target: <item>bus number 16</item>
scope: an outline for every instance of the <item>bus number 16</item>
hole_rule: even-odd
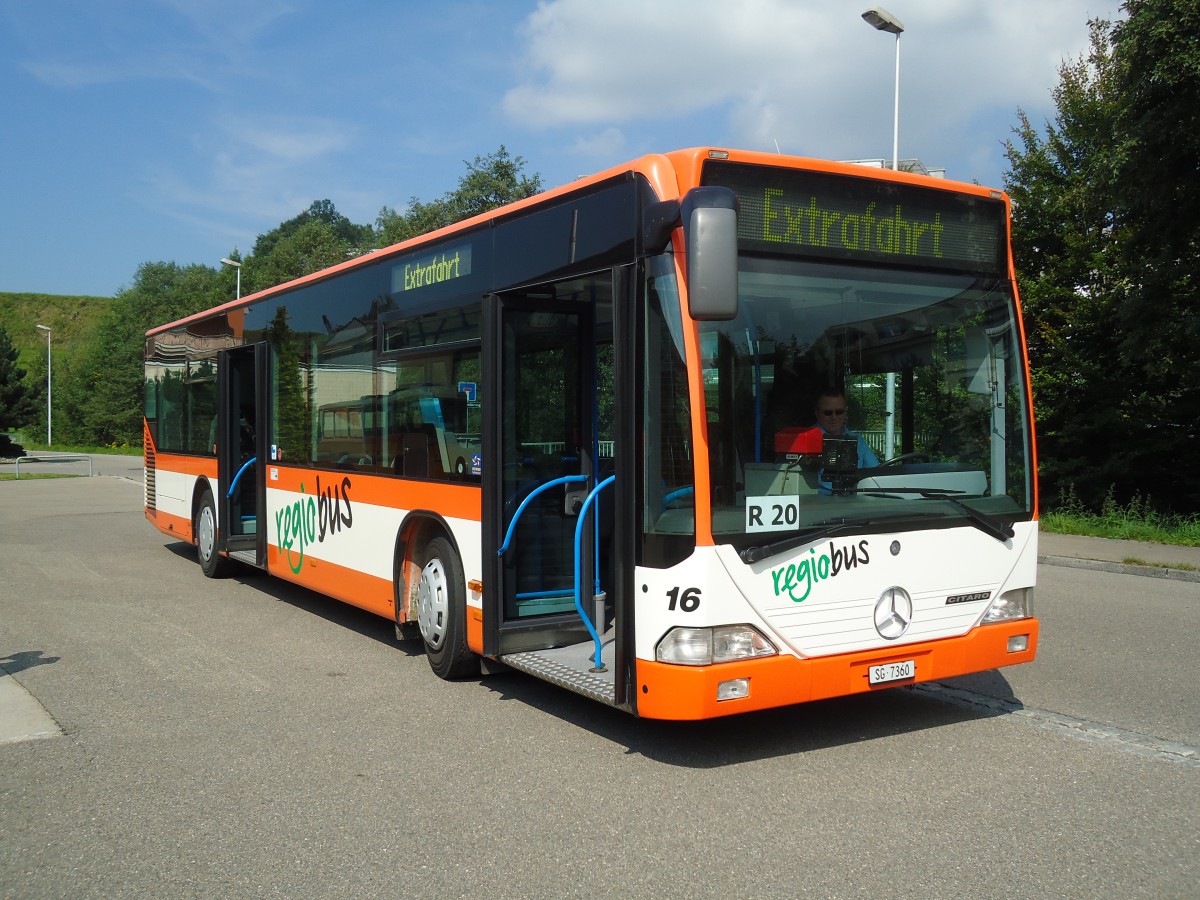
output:
[[[700,604],[700,589],[696,587],[690,587],[682,590],[678,587],[674,587],[666,592],[670,600],[668,610],[675,611],[677,607],[684,612],[694,612]]]

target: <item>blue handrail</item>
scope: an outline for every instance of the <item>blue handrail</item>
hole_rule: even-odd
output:
[[[661,503],[663,509],[666,510],[669,504],[686,496],[694,495],[694,485],[688,485],[670,492],[663,497]]]
[[[252,457],[241,466],[230,485],[227,495],[227,499],[232,498],[234,492],[243,473],[256,462],[256,457]]]
[[[521,516],[532,500],[550,488],[567,483],[583,482],[587,481],[588,476],[580,474],[564,476],[551,480],[539,486],[528,494],[519,506],[510,522],[505,538],[497,553],[498,557],[503,556],[510,544],[518,522]]]
[[[588,614],[584,611],[582,603],[582,538],[589,507],[595,500],[600,492],[615,481],[615,475],[606,478],[589,493],[578,515],[575,538],[575,603],[576,609],[593,639],[595,651],[594,666],[598,670],[603,668],[602,655],[602,641]]]
[[[576,609],[594,642],[594,666],[598,670],[603,668],[602,641],[589,615],[585,612],[582,602],[582,539],[589,509],[600,492],[615,481],[615,476],[609,476],[589,492],[578,514],[575,536],[574,557],[575,572],[574,601]],[[530,503],[543,492],[559,485],[589,481],[587,475],[569,475],[553,479],[537,487],[528,494],[517,509],[509,525],[503,543],[496,553],[502,557],[510,546],[518,521]],[[548,596],[554,592],[545,592]]]

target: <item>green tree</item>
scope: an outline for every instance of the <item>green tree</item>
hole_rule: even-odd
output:
[[[1134,254],[1148,255],[1152,264],[1168,260],[1175,269],[1189,266],[1184,257],[1196,254],[1197,226],[1200,222],[1200,194],[1195,185],[1200,172],[1200,6],[1192,0],[1125,0],[1128,19],[1113,29],[1113,47],[1119,66],[1114,75],[1123,99],[1118,123],[1123,141],[1119,185],[1128,220],[1133,227],[1129,246]]]
[[[502,144],[497,151],[486,156],[476,156],[473,162],[466,162],[467,172],[460,180],[457,187],[439,199],[426,203],[414,197],[403,214],[386,206],[382,208],[376,222],[379,246],[386,246],[403,241],[536,194],[543,189],[540,174],[524,175],[526,162],[522,157],[512,157]]]
[[[243,262],[242,277],[243,294],[264,289],[320,270],[371,250],[375,245],[375,234],[371,226],[355,224],[338,211],[329,199],[313,202],[307,210],[258,237],[251,255],[243,259],[234,251],[230,258]]]
[[[1200,509],[1200,472],[1181,461],[1195,459],[1200,447],[1196,429],[1200,414],[1200,168],[1200,6],[1193,0],[1126,0],[1128,19],[1114,29],[1115,80],[1122,101],[1117,124],[1121,150],[1116,181],[1123,260],[1130,284],[1117,319],[1118,347],[1126,372],[1130,419],[1142,427],[1141,452],[1125,455],[1158,498],[1187,503],[1189,510]]]
[[[1119,448],[1123,430],[1123,376],[1112,349],[1115,339],[1112,323],[1119,304],[1122,278],[1114,219],[1115,120],[1117,115],[1110,24],[1092,21],[1089,55],[1062,65],[1053,95],[1058,114],[1042,135],[1021,111],[1016,142],[1007,142],[1007,157],[1011,167],[1005,182],[1014,202],[1013,243],[1024,310],[1041,447],[1040,457],[1043,493],[1053,497],[1064,484],[1073,483],[1080,496],[1098,502],[1115,478],[1124,477],[1109,464]]]
[[[0,325],[0,445],[8,445],[8,439],[5,433],[11,429],[19,429],[33,423],[37,417],[42,390],[37,386],[26,381],[27,371],[17,365],[19,351],[14,347],[6,330]]]
[[[1025,311],[1039,430],[1043,495],[1050,499],[1071,486],[1083,501],[1098,508],[1111,487],[1121,501],[1148,495],[1181,511],[1200,510],[1200,470],[1180,463],[1197,453],[1196,423],[1200,416],[1200,290],[1195,275],[1200,258],[1200,128],[1200,10],[1192,0],[1127,0],[1124,23],[1091,22],[1091,47],[1085,58],[1064,64],[1054,96],[1058,114],[1042,135],[1022,113],[1006,152],[1011,168],[1005,180],[1014,201],[1014,249]]]
[[[295,279],[343,262],[357,254],[356,248],[338,233],[335,227],[322,220],[309,220],[272,244],[270,252],[260,255],[257,251],[246,266],[250,273],[253,290],[260,290]]]
[[[541,177],[537,173],[527,178],[523,173],[526,162],[523,158],[511,156],[502,144],[496,152],[485,157],[477,156],[473,163],[466,163],[468,171],[448,198],[456,222],[486,212],[512,202],[532,196],[542,189]]]
[[[373,246],[374,234],[370,226],[356,225],[338,211],[329,198],[312,202],[308,210],[284,222],[271,231],[259,236],[255,244],[252,255],[260,259],[269,256],[280,242],[290,237],[307,226],[317,223],[325,225],[332,234],[347,246],[366,251]]]

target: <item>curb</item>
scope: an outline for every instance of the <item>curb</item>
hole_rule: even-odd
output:
[[[1038,564],[1049,565],[1147,577],[1152,577],[1185,582],[1200,583],[1200,571],[1176,569],[1165,566],[1141,566],[1122,563],[1062,556],[1038,556]]]
[[[0,745],[62,736],[63,732],[58,724],[37,699],[5,670],[0,667]]]

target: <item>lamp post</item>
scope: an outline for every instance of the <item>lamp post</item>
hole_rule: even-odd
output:
[[[903,24],[893,15],[882,7],[874,6],[862,13],[862,18],[875,29],[895,35],[895,79],[893,145],[893,171],[898,171],[898,127],[899,105],[900,41],[900,34],[905,30]]]
[[[51,328],[37,323],[36,329],[45,332],[47,343],[47,432],[46,442],[49,447],[52,443],[52,380],[51,351]]]
[[[224,265],[236,268],[237,274],[237,279],[235,300],[240,300],[240,289],[241,271],[242,263],[228,258],[223,258],[219,261]]]
[[[893,152],[892,159],[894,172],[898,172],[898,137],[900,58],[900,36],[904,29],[903,24],[893,15],[882,7],[874,6],[862,13],[862,18],[875,29],[895,35],[895,80],[894,97]],[[886,380],[884,449],[886,459],[893,456],[895,436],[894,414],[895,408],[895,392],[896,380],[894,372],[888,372]]]

